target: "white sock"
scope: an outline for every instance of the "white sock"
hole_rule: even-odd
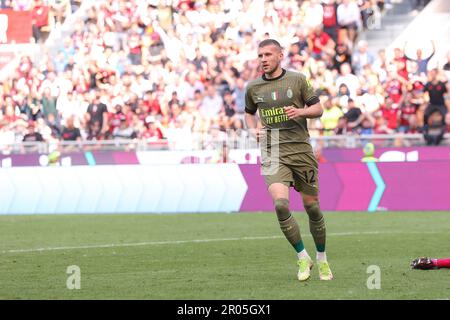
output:
[[[316,257],[317,261],[324,262],[322,261],[327,261],[326,252],[317,252]]]
[[[298,257],[298,259],[304,258],[308,257],[306,258],[310,258],[310,257],[307,252],[306,249],[301,250],[303,251],[297,253]]]

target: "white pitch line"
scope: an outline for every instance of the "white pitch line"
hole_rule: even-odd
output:
[[[5,250],[1,251],[1,254],[12,253],[17,253],[40,252],[47,251],[66,250],[89,249],[102,248],[125,247],[145,246],[162,245],[173,245],[191,243],[202,243],[215,242],[230,241],[255,240],[284,239],[284,236],[259,236],[255,237],[220,238],[212,239],[198,239],[186,240],[164,241],[145,242],[135,243],[109,244],[86,245],[82,246],[49,247],[38,248]],[[353,232],[331,233],[326,236],[338,236],[361,235],[388,234],[402,234],[398,232],[390,232],[371,231],[367,232]],[[419,234],[431,233],[429,232],[416,232]],[[407,232],[407,234],[412,234],[411,232]],[[304,236],[310,236],[309,234]]]
[[[169,241],[144,242],[136,243],[111,244],[95,245],[57,247],[34,248],[32,249],[23,249],[7,250],[1,252],[3,253],[16,253],[33,252],[48,251],[61,250],[82,249],[101,248],[122,247],[145,246],[160,245],[164,245],[194,243],[218,242],[223,241],[253,240],[261,240],[282,238],[282,236],[264,236],[260,237],[253,237],[231,238],[204,239],[181,240]]]

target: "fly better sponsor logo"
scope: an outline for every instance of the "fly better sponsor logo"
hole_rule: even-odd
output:
[[[287,116],[283,107],[271,107],[273,108],[268,108],[260,109],[261,111],[261,115],[266,125],[270,125],[271,124],[284,122],[289,120],[288,116]]]

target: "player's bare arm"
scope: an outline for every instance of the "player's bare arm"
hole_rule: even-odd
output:
[[[259,139],[264,135],[264,131],[260,122],[256,114],[253,114],[245,113],[245,120],[247,127],[249,131],[255,138]]]

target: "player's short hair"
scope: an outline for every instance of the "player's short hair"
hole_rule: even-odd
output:
[[[278,41],[274,39],[265,39],[259,43],[258,48],[261,48],[269,45],[273,45],[277,47],[281,50],[282,50],[282,47]]]

